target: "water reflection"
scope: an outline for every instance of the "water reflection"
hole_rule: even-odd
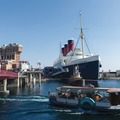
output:
[[[48,93],[49,90],[53,92],[57,89],[55,88],[63,85],[67,85],[67,84],[60,81],[50,81],[46,82],[43,82],[40,88],[38,82],[35,87],[31,86],[27,87],[28,86],[16,88],[18,87],[11,88],[7,88],[10,90],[10,95],[6,96],[0,96],[0,120],[41,120],[43,119],[48,120],[89,120],[87,119],[92,120],[119,120],[119,116],[101,115],[97,115],[93,112],[92,114],[84,114],[83,115],[84,111],[80,109],[69,109],[65,108],[55,107],[49,104]],[[116,80],[111,81],[107,80],[106,81],[102,80],[99,81],[99,86],[102,87],[120,87],[120,81],[114,81]]]

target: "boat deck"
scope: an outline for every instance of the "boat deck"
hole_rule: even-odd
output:
[[[63,86],[56,88],[56,90],[60,90],[63,89],[61,90],[65,89],[78,90],[87,90],[87,92],[89,88],[89,91],[105,91],[109,93],[118,92],[120,92],[120,88],[106,88],[94,87],[90,87],[84,86],[86,87],[73,86]]]
[[[120,110],[120,105],[116,105],[118,106],[111,106],[110,109],[116,110],[114,109],[119,110]]]

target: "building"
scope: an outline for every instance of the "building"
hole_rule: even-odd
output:
[[[46,66],[48,67],[44,67],[43,72],[43,74],[49,77],[49,75],[50,77],[54,69],[53,66]]]
[[[19,60],[20,62],[20,54],[22,53],[23,47],[22,45],[14,43],[9,43],[11,44],[1,46],[0,49],[0,58],[1,62],[0,60],[1,65],[1,69],[18,69],[20,65]]]
[[[120,79],[120,70],[116,70],[115,72],[111,71],[107,72],[102,71],[101,73],[100,71],[100,79]]]
[[[120,70],[117,70],[116,73],[117,76],[120,77]]]
[[[26,70],[30,69],[30,65],[28,61],[20,61],[20,66],[19,67],[20,71],[28,71]]]

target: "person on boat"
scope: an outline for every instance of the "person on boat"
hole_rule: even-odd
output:
[[[82,95],[81,93],[78,98],[81,99],[84,97],[83,93]]]
[[[96,95],[96,101],[99,101],[101,98],[99,95]]]
[[[66,98],[66,94],[64,93],[62,93],[61,97],[64,98]]]

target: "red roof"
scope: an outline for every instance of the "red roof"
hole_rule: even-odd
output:
[[[18,73],[6,70],[0,70],[0,80],[7,79],[13,79],[18,78]]]

